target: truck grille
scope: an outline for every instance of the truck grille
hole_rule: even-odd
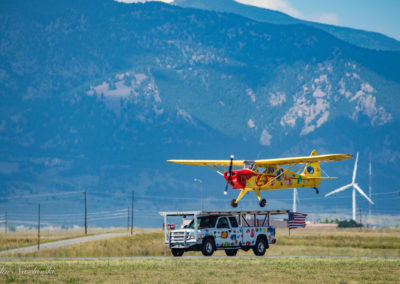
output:
[[[184,242],[185,240],[185,232],[176,232],[172,231],[171,234],[171,240],[169,241],[174,242]]]

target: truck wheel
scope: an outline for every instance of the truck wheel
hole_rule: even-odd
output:
[[[227,256],[236,256],[238,249],[226,249],[225,252]]]
[[[184,250],[182,249],[173,249],[175,248],[171,249],[171,253],[172,251],[173,256],[178,257],[182,256],[184,252]]]
[[[205,256],[211,256],[213,253],[215,249],[215,247],[214,240],[211,238],[206,238],[203,242],[201,248],[202,254]]]
[[[266,250],[266,242],[264,238],[258,238],[254,247],[253,246],[253,251],[256,256],[263,256],[265,254]]]

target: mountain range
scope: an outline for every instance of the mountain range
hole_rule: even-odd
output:
[[[400,65],[399,42],[380,34],[301,21],[279,12],[242,5],[232,1],[175,1],[174,5],[153,2],[149,3],[127,4],[106,0],[54,1],[46,0],[0,2],[0,101],[0,178],[1,192],[0,209],[33,215],[37,202],[44,202],[44,212],[79,212],[82,208],[82,195],[63,196],[63,192],[86,190],[88,194],[90,211],[129,207],[131,190],[135,192],[139,226],[156,225],[163,221],[156,215],[159,210],[192,210],[199,205],[200,185],[193,182],[193,178],[202,178],[208,209],[228,209],[230,199],[236,197],[236,192],[229,190],[229,197],[222,196],[224,180],[207,169],[166,164],[166,159],[227,159],[231,153],[239,159],[274,158],[298,155],[309,155],[314,148],[320,153],[360,153],[358,182],[364,190],[368,190],[368,156],[373,153],[373,193],[388,193],[378,198],[373,209],[376,214],[398,214],[398,196],[390,194],[398,189],[400,181],[399,121]],[[313,195],[313,190],[304,190],[302,204],[298,207],[313,213],[346,212],[351,210],[350,193],[344,193],[336,199]],[[324,170],[340,179],[323,183],[320,189],[323,193],[350,182],[354,160],[327,164]],[[271,208],[289,207],[292,193],[288,190],[264,194]],[[257,208],[256,200],[248,196],[242,203],[243,208]],[[368,203],[359,196],[358,205],[366,210]],[[55,194],[37,201],[34,195]]]

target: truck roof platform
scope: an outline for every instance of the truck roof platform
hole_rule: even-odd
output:
[[[197,215],[222,215],[226,214],[227,215],[231,214],[242,215],[273,215],[286,214],[290,212],[290,210],[286,209],[284,210],[240,210],[230,211],[232,210],[226,211],[183,211],[163,212],[159,212],[160,215],[165,216],[165,215],[172,216],[176,216]]]

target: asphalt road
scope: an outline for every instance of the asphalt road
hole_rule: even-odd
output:
[[[40,249],[46,249],[57,248],[81,243],[106,239],[123,236],[129,235],[128,231],[123,233],[111,233],[103,234],[88,236],[57,241],[40,244]],[[34,252],[38,251],[37,245],[32,245],[34,246],[30,246],[0,251],[0,256],[4,256],[8,254],[23,253],[27,253]]]

